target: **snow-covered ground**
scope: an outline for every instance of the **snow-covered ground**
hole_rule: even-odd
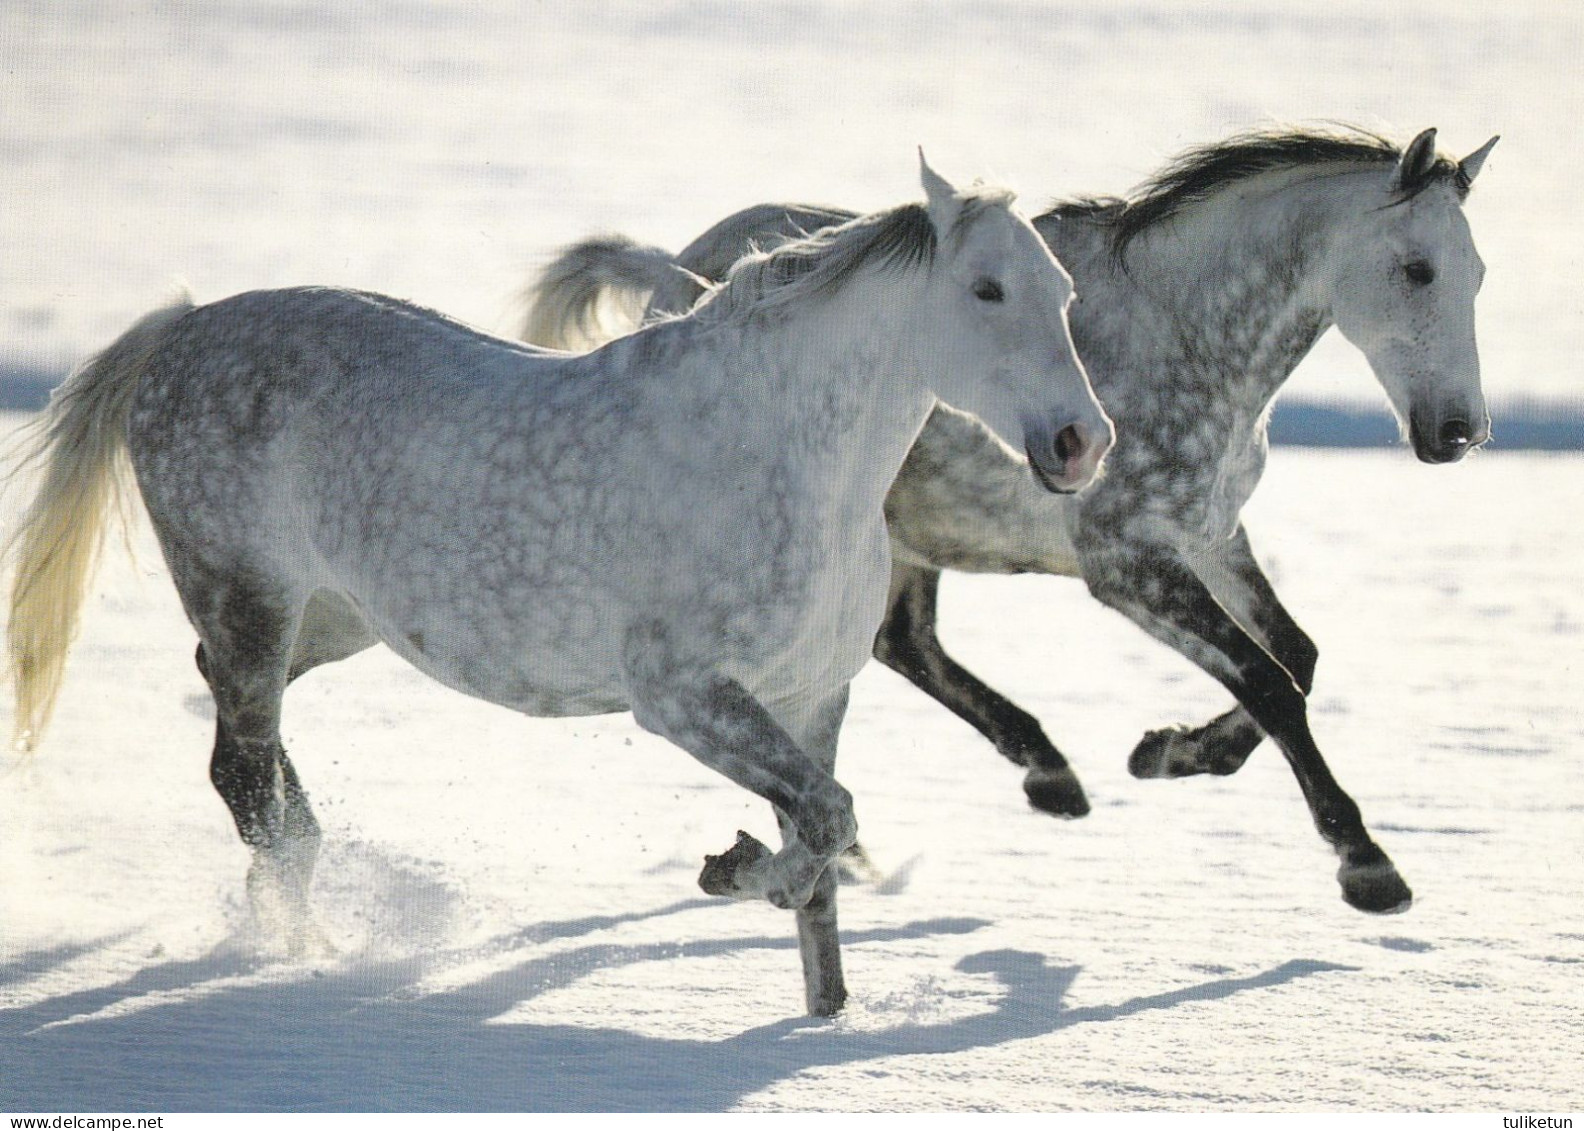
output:
[[[341,957],[304,966],[272,959],[250,934],[240,884],[247,857],[206,779],[211,710],[190,658],[191,639],[146,529],[135,566],[114,553],[88,617],[49,744],[0,789],[0,1109],[473,1108],[1556,1110],[1582,1107],[1584,920],[1577,895],[1584,840],[1577,663],[1584,619],[1575,563],[1584,559],[1584,460],[1512,454],[1431,470],[1397,454],[1280,451],[1251,516],[1279,586],[1324,648],[1313,704],[1317,737],[1418,895],[1405,916],[1370,919],[1345,907],[1288,771],[1269,746],[1230,780],[1136,783],[1123,768],[1130,743],[1147,727],[1208,716],[1226,699],[1209,681],[1059,578],[950,578],[943,635],[962,657],[1045,719],[1088,783],[1096,810],[1082,822],[1059,823],[1025,808],[1017,771],[944,711],[884,669],[861,676],[838,770],[857,798],[864,841],[892,882],[844,890],[843,920],[852,1005],[836,1023],[805,1022],[788,914],[703,898],[693,882],[703,854],[725,849],[738,826],[771,837],[769,809],[623,718],[532,721],[455,696],[380,652],[310,674],[289,695],[286,738],[328,828],[316,902]]]
[[[309,675],[287,697],[286,737],[329,834],[315,900],[338,957],[293,965],[252,934],[241,886],[247,857],[206,777],[212,710],[191,661],[192,641],[147,529],[135,533],[135,561],[112,542],[49,739],[35,758],[0,775],[0,1110],[431,1109],[1333,1109],[1553,1111],[1584,1108],[1582,712],[1576,667],[1584,637],[1584,460],[1491,451],[1454,468],[1423,468],[1403,452],[1277,452],[1247,518],[1280,591],[1323,650],[1312,707],[1317,738],[1418,896],[1405,916],[1374,920],[1345,907],[1287,769],[1269,746],[1230,780],[1135,783],[1124,757],[1144,728],[1215,714],[1227,698],[1204,677],[1058,578],[948,578],[942,635],[962,659],[1042,717],[1088,784],[1095,812],[1058,824],[1025,808],[1016,771],[939,706],[879,668],[860,677],[838,767],[887,882],[843,891],[850,1010],[834,1023],[804,1021],[790,915],[704,898],[692,878],[740,827],[771,837],[768,809],[622,718],[532,721],[452,695],[378,651]],[[1584,17],[1562,6],[1260,2],[701,3],[77,3],[0,7],[0,384],[53,377],[155,304],[178,275],[204,300],[253,287],[313,282],[369,286],[507,330],[527,271],[560,242],[612,228],[676,247],[730,209],[771,197],[879,207],[913,196],[916,143],[949,175],[1011,181],[1031,206],[1067,192],[1125,190],[1174,150],[1272,119],[1344,118],[1404,136],[1433,123],[1453,153],[1503,134],[1468,209],[1490,276],[1479,310],[1490,396],[1574,397],[1583,250],[1569,140],[1584,105]],[[1319,395],[1379,399],[1358,355],[1328,339],[1294,383]]]

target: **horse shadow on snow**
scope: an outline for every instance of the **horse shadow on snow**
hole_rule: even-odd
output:
[[[0,1110],[324,1111],[357,1110],[721,1111],[803,1070],[861,1063],[899,1055],[956,1053],[1049,1035],[1079,1024],[1119,1021],[1135,1015],[1286,984],[1314,974],[1355,969],[1316,960],[1293,960],[1248,977],[1228,977],[1106,1006],[1063,1008],[1063,999],[1081,970],[1020,949],[988,950],[964,956],[956,969],[992,978],[1003,991],[988,1013],[937,1023],[909,1023],[873,1033],[802,1016],[748,1029],[724,1039],[656,1037],[622,1029],[490,1020],[596,973],[644,962],[796,948],[789,938],[751,936],[680,943],[633,945],[593,943],[530,958],[461,986],[428,993],[418,987],[425,975],[456,963],[456,955],[344,961],[282,981],[257,979],[267,964],[230,942],[201,958],[153,965],[116,984],[64,994],[0,1013]],[[466,952],[498,955],[548,942],[581,939],[618,926],[716,906],[718,901],[688,900],[633,914],[538,924]],[[902,926],[843,932],[847,944],[884,943],[968,934],[990,925],[980,919],[919,920]],[[0,985],[45,974],[116,940],[16,956],[0,967]]]

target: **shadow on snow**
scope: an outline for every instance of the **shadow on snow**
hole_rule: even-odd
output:
[[[457,988],[426,992],[418,984],[427,972],[549,941],[575,939],[615,926],[715,906],[717,901],[688,900],[633,915],[540,924],[465,952],[387,960],[361,959],[283,981],[258,981],[268,965],[229,944],[200,959],[155,965],[118,984],[76,992],[0,1013],[0,1110],[101,1110],[361,1110],[720,1111],[805,1069],[862,1063],[893,1056],[948,1054],[1044,1036],[1080,1024],[1117,1022],[1138,1014],[1280,986],[1315,974],[1357,968],[1297,959],[1252,976],[1224,978],[1106,1006],[1066,1009],[1061,1003],[1082,967],[1053,965],[1042,955],[1007,948],[964,956],[957,969],[992,978],[1003,990],[988,1013],[942,1023],[907,1023],[879,1032],[860,1032],[805,1017],[780,1021],[716,1040],[646,1036],[617,1028],[491,1021],[513,1008],[599,971],[645,962],[795,948],[789,938],[745,937],[676,944],[592,944],[522,961]],[[843,934],[848,946],[968,934],[990,924],[974,919],[937,919]],[[4,980],[43,973],[84,955],[83,947],[22,956],[4,968]]]

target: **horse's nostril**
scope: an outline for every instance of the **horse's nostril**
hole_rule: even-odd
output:
[[[1054,449],[1056,456],[1063,461],[1074,459],[1082,453],[1084,446],[1083,436],[1077,426],[1070,424],[1062,429],[1055,438]]]
[[[1472,429],[1467,421],[1454,419],[1443,423],[1439,431],[1439,439],[1441,444],[1446,447],[1458,447],[1468,445],[1472,438]]]

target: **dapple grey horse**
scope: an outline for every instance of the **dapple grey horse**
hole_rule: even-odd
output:
[[[1403,148],[1363,131],[1332,129],[1251,133],[1187,153],[1126,199],[1081,199],[1058,205],[1034,224],[1076,280],[1073,333],[1119,436],[1104,479],[1079,497],[1053,500],[1030,489],[1020,461],[973,418],[944,405],[934,412],[886,501],[895,561],[890,601],[874,654],[982,731],[1005,757],[1026,768],[1024,791],[1036,809],[1077,818],[1090,809],[1077,777],[1036,720],[953,661],[936,639],[936,595],[940,570],[1081,575],[1093,595],[1193,661],[1232,691],[1239,705],[1205,726],[1152,731],[1135,748],[1128,767],[1139,778],[1233,773],[1268,733],[1297,776],[1315,824],[1341,858],[1339,880],[1348,903],[1376,913],[1405,908],[1412,894],[1324,763],[1305,712],[1318,651],[1282,605],[1257,562],[1239,516],[1263,471],[1268,413],[1276,393],[1319,336],[1333,324],[1367,356],[1422,461],[1455,462],[1490,435],[1475,340],[1474,301],[1484,273],[1461,206],[1495,139],[1460,161],[1436,155],[1433,129]],[[601,337],[609,299],[626,304],[619,314],[686,309],[704,279],[719,277],[743,252],[850,216],[839,209],[764,204],[725,219],[677,255],[617,237],[576,244],[546,268],[533,290],[525,338],[575,349]]]
[[[218,707],[211,776],[255,858],[248,879],[255,908],[300,948],[312,939],[307,897],[320,831],[279,733],[282,696],[293,678],[381,641],[446,687],[536,716],[623,712],[775,807],[784,845],[775,853],[745,835],[700,876],[707,892],[795,909],[809,1011],[829,1016],[845,1002],[831,861],[857,836],[852,799],[832,774],[849,683],[867,658],[885,606],[890,564],[882,500],[938,394],[970,407],[1020,456],[1038,490],[1074,492],[1092,480],[1114,435],[1073,349],[1067,318],[1071,281],[1004,191],[957,191],[924,167],[927,205],[903,205],[745,260],[694,310],[578,357],[503,342],[392,298],[327,288],[255,292],[197,308],[183,302],[149,316],[71,378],[53,400],[35,457],[46,462],[42,486],[19,531],[10,645],[19,688],[19,728],[34,739],[47,719],[119,464],[129,461],[187,615],[199,635],[198,663]]]

